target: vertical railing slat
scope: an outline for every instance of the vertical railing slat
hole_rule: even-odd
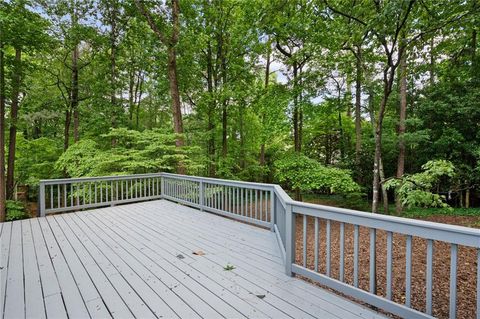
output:
[[[303,267],[306,267],[307,265],[307,217],[304,213],[303,218]]]
[[[369,262],[370,266],[369,277],[369,289],[370,293],[375,294],[376,294],[376,229],[372,228],[370,230],[370,255]]]
[[[331,264],[331,250],[330,252],[331,244],[331,221],[329,220],[327,220],[326,229],[326,275],[329,276],[330,276]]]
[[[405,306],[410,307],[411,307],[411,281],[412,259],[412,236],[408,235],[406,238],[406,276],[405,281],[406,279],[405,287],[406,285],[405,292]]]
[[[456,317],[456,306],[457,284],[457,262],[458,246],[455,244],[451,244],[451,255],[450,260],[451,258],[450,267],[450,289],[449,312],[449,318],[451,319],[455,319]]]
[[[344,244],[345,240],[344,235],[344,230],[345,226],[343,222],[341,223],[340,224],[340,253],[339,272],[339,280],[343,282],[344,280]]]
[[[433,240],[427,240],[427,254],[426,277],[426,313],[430,315],[432,315],[432,302],[433,282],[433,253],[434,248],[433,244],[434,244]]]
[[[314,262],[315,271],[318,272],[318,268],[319,250],[319,221],[318,217],[315,217],[315,230],[314,239],[315,243]]]
[[[393,245],[393,233],[389,231],[387,233],[387,252],[386,259],[387,257],[386,268],[386,298],[390,300],[392,299],[392,269],[393,263],[392,265]]]
[[[354,286],[357,287],[358,287],[358,277],[359,259],[359,227],[358,225],[354,225]]]

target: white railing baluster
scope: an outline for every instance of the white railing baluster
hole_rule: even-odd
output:
[[[477,258],[477,277],[476,296],[476,315],[477,319],[480,319],[480,249],[478,249],[476,250]]]
[[[315,248],[314,257],[314,268],[317,273],[318,271],[319,252],[319,222],[318,217],[315,217],[315,225],[314,244]]]
[[[456,317],[456,305],[457,283],[457,260],[458,246],[455,244],[451,244],[451,255],[450,260],[451,258],[450,269],[450,289],[449,312],[449,318],[451,319],[455,319]]]
[[[370,293],[375,294],[376,292],[376,229],[371,227],[370,232],[370,256],[369,261],[370,265],[369,280],[369,287]]]
[[[331,222],[328,218],[327,220],[326,231],[326,275],[329,276],[330,276],[331,264]]]
[[[307,216],[305,215],[303,215],[303,266],[306,267],[307,265]]]
[[[392,298],[392,269],[393,243],[393,233],[389,231],[387,233],[387,251],[386,256],[387,260],[386,265],[386,298],[389,300],[393,299]]]
[[[434,248],[433,244],[434,244],[432,240],[427,240],[427,248],[426,281],[426,313],[430,315],[432,315],[432,302],[433,282],[433,256]]]
[[[344,223],[340,223],[340,250],[339,275],[339,280],[343,282],[344,280],[344,244],[345,240],[344,235]]]
[[[359,227],[358,225],[354,225],[354,287],[358,287],[358,277],[359,259]]]
[[[405,281],[406,279],[405,287],[406,285],[405,292],[405,304],[407,307],[411,307],[411,281],[412,259],[412,236],[408,235],[406,238],[406,276]]]

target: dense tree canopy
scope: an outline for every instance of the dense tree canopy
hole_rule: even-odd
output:
[[[0,193],[11,199],[17,186],[28,184],[33,191],[41,178],[69,177],[166,171],[255,181],[278,182],[297,192],[356,193],[373,200],[372,211],[377,212],[380,202],[388,211],[388,199],[397,199],[397,212],[416,201],[405,194],[414,190],[433,196],[435,205],[447,201],[451,205],[480,206],[480,65],[478,33],[480,22],[479,1],[427,0],[360,1],[346,0],[169,0],[165,1],[81,0],[11,0],[0,2],[0,132]],[[433,169],[431,163],[445,163],[451,170],[423,188],[413,184],[412,180],[421,179]],[[0,196],[0,210],[4,211],[4,199]]]

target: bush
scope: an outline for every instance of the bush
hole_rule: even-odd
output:
[[[291,153],[274,163],[275,169],[275,176],[278,181],[285,184],[290,188],[294,190],[307,191],[318,190],[330,193],[347,194],[360,192],[360,186],[351,178],[351,172],[347,170],[324,166],[315,160],[301,154]]]
[[[6,200],[6,220],[9,221],[25,219],[30,217],[27,212],[23,203],[15,201],[10,200]]]

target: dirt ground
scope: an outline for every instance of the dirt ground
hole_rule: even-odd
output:
[[[457,318],[475,318],[476,312],[476,253],[475,249],[459,246],[457,264]],[[448,318],[449,307],[450,247],[447,243],[434,242],[433,312],[433,316],[441,318]],[[426,294],[425,282],[426,260],[426,240],[414,236],[412,244],[412,296],[411,303],[413,308],[425,312]],[[400,303],[405,303],[405,270],[406,260],[405,256],[406,244],[405,236],[398,234],[393,235],[393,273],[392,285],[393,301]],[[369,248],[370,242],[369,229],[360,227],[359,250],[359,288],[369,291]],[[377,284],[377,294],[382,296],[386,295],[386,232],[377,230],[376,256]],[[344,273],[346,283],[353,284],[353,237],[354,229],[353,225],[345,224]],[[338,222],[331,222],[331,277],[339,279],[339,259],[340,227]],[[436,216],[427,219],[432,221],[465,226],[478,225],[480,218],[474,217]],[[307,237],[307,267],[314,270],[314,218],[308,218]],[[319,272],[326,273],[326,259],[325,244],[326,224],[325,220],[320,220],[319,253]],[[301,265],[303,258],[303,224],[302,217],[298,215],[297,224],[296,262]]]

